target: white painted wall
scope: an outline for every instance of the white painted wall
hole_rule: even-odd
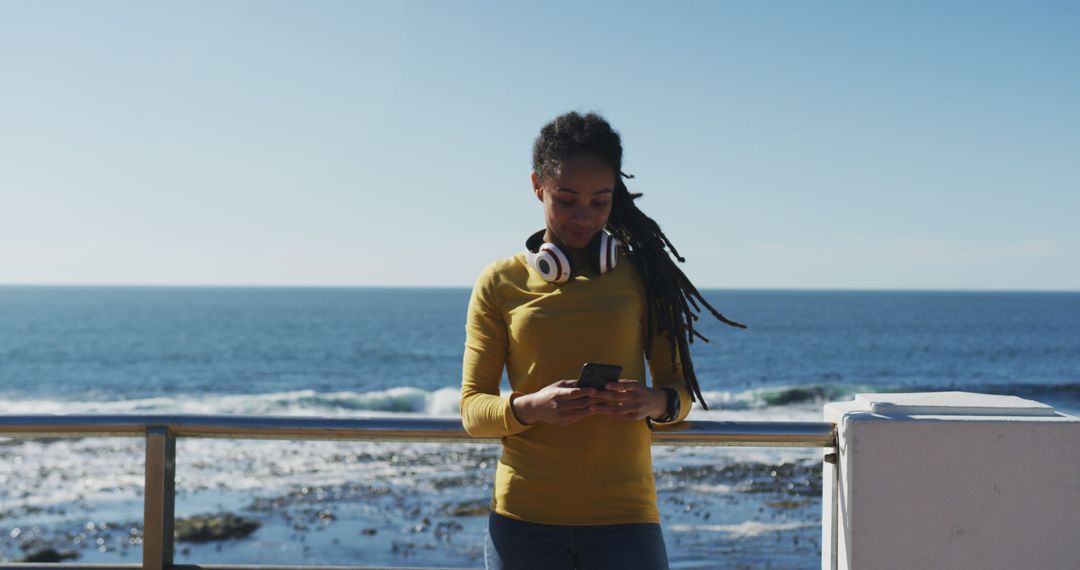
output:
[[[854,401],[825,405],[825,420],[837,423],[840,452],[837,467],[825,462],[822,570],[951,569],[1080,569],[1080,418],[1062,415],[1046,405],[1016,397],[946,392],[917,394],[859,394]],[[837,468],[840,475],[836,492],[831,485]]]

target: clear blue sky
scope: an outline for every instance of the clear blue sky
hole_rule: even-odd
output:
[[[0,7],[0,284],[192,284],[469,286],[486,263],[515,253],[544,220],[529,185],[531,143],[542,124],[566,110],[599,110],[620,130],[641,208],[654,217],[689,260],[684,269],[702,287],[949,289],[1080,289],[1080,3],[1074,2],[541,2],[1,2]]]

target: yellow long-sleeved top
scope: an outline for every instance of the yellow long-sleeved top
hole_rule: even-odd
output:
[[[645,382],[643,332],[645,325],[645,288],[632,262],[622,252],[615,268],[602,275],[576,275],[563,285],[545,282],[527,263],[523,254],[493,263],[484,270],[475,284],[468,310],[462,384],[461,413],[466,430],[474,436],[502,437],[503,451],[496,471],[492,510],[504,516],[543,524],[592,525],[659,522],[651,457],[651,433],[645,420],[635,421],[595,413],[565,427],[542,423],[523,425],[510,408],[512,397],[537,391],[556,381],[577,378],[585,361],[622,365],[622,377]],[[649,363],[654,387],[675,388],[682,404],[674,422],[684,419],[692,404],[678,365],[673,371],[667,338],[657,335],[652,341]],[[504,365],[513,393],[505,398],[499,395]]]

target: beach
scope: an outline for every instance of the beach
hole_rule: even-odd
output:
[[[178,563],[265,563],[461,567],[482,567],[483,537],[499,445],[375,444],[368,443],[183,440],[178,441],[176,513],[179,521],[230,515],[249,524],[239,536],[200,541],[177,540],[174,555]],[[815,450],[788,453],[786,460],[762,463],[760,454],[740,461],[740,449],[657,447],[657,489],[665,535],[673,568],[753,568],[765,556],[775,568],[808,568],[817,565],[820,546],[820,463]],[[141,559],[141,440],[87,440],[7,441],[0,449],[0,462],[21,467],[0,475],[6,485],[24,489],[19,495],[6,497],[0,528],[4,536],[0,559],[10,563],[50,550],[77,562],[133,562]],[[71,490],[71,496],[56,494],[44,499],[28,485],[35,476],[46,484]]]

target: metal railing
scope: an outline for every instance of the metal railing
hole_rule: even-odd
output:
[[[385,418],[331,419],[305,417],[216,415],[18,415],[0,416],[0,437],[145,437],[146,443],[143,539],[143,564],[46,564],[32,563],[0,564],[0,569],[52,568],[91,570],[111,570],[141,568],[148,570],[230,570],[247,569],[272,570],[355,570],[359,567],[317,566],[178,565],[173,563],[176,443],[178,437],[249,439],[498,443],[496,438],[475,438],[467,434],[459,420],[427,418]],[[653,432],[653,445],[781,447],[836,448],[835,424],[822,422],[736,422],[686,421],[670,426],[657,426]]]

